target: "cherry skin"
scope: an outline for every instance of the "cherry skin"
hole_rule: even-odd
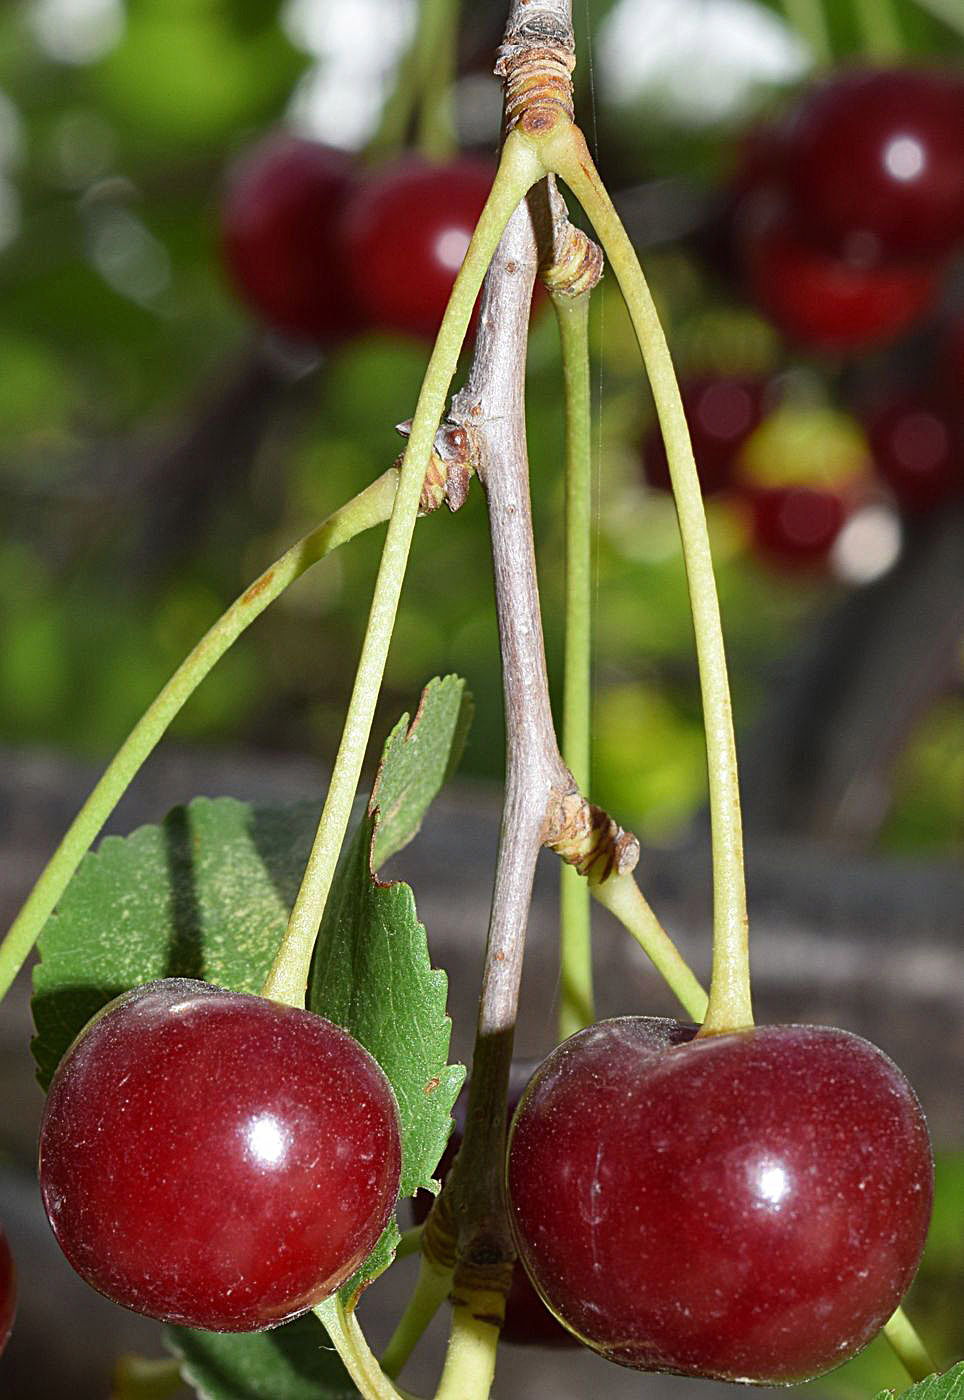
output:
[[[0,1225],[0,1354],[4,1350],[12,1329],[16,1307],[16,1271],[11,1251],[3,1228]]]
[[[964,235],[964,81],[959,76],[927,70],[856,70],[837,74],[811,89],[802,101],[788,140],[788,174],[798,213],[815,234],[842,246],[855,239],[867,241],[879,252],[903,257],[945,252]]]
[[[890,1316],[915,1274],[933,1202],[933,1161],[923,1114],[909,1084],[884,1053],[852,1034],[826,1027],[772,1026],[693,1040],[696,1028],[665,1019],[628,1017],[604,1022],[576,1034],[549,1055],[522,1098],[510,1134],[506,1172],[510,1219],[523,1263],[546,1304],[590,1347],[626,1367],[732,1381],[783,1385],[822,1373],[858,1352]]]
[[[348,154],[314,141],[275,133],[243,156],[230,176],[221,211],[222,250],[229,273],[241,297],[264,322],[284,334],[322,344],[337,341],[359,328],[359,315],[351,296],[335,228],[343,205],[354,182],[354,165]]]
[[[332,1293],[364,1261],[391,1215],[400,1185],[400,1129],[393,1091],[377,1063],[348,1033],[312,1013],[187,979],[170,979],[142,986],[112,1001],[79,1035],[59,1066],[50,1087],[40,1135],[40,1184],[47,1216],[66,1258],[87,1282],[120,1305],[168,1322],[214,1331],[252,1331],[287,1321]]]
[[[746,493],[751,512],[753,545],[759,554],[771,562],[790,568],[811,568],[824,562],[847,516],[847,505],[842,497],[833,491],[796,485],[783,487],[756,488]]]
[[[925,396],[905,394],[897,396],[879,406],[867,419],[867,433],[877,471],[891,488],[900,505],[911,512],[924,512],[935,508],[960,493],[964,485],[964,437],[942,404]]]
[[[712,495],[730,484],[734,463],[741,446],[762,418],[764,385],[762,381],[747,377],[702,376],[685,381],[681,386],[681,395],[689,429],[700,483],[704,496]],[[667,457],[658,423],[654,423],[645,436],[643,446],[643,462],[645,474],[650,485],[665,490],[671,489]]]
[[[500,1339],[511,1344],[572,1347],[578,1345],[577,1339],[560,1324],[539,1298],[521,1265],[517,1262],[514,1268],[511,1287],[506,1300],[505,1315]],[[444,1184],[462,1142],[468,1099],[468,1086],[466,1082],[453,1108],[454,1127],[436,1171],[437,1178]],[[507,1114],[510,1119],[539,1061],[520,1059],[511,1062],[507,1101]],[[412,1200],[412,1213],[419,1224],[427,1218],[433,1198],[428,1191],[419,1191]]]
[[[374,172],[358,189],[345,208],[340,234],[357,301],[375,327],[432,339],[437,333],[457,274],[490,189],[494,173],[490,163],[466,157],[436,166],[414,157],[408,157]]]
[[[742,247],[747,284],[752,297],[788,338],[806,347],[822,351],[845,353],[893,341],[929,308],[937,291],[940,269],[928,261],[896,262],[845,258],[829,252],[806,239],[785,212],[769,210],[763,219],[745,218],[742,227]]]

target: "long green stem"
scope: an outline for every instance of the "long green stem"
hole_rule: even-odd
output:
[[[485,1400],[489,1396],[494,1376],[500,1328],[475,1316],[468,1305],[458,1304],[453,1307],[453,1319],[443,1372],[434,1400]]]
[[[417,39],[419,59],[419,102],[415,141],[419,152],[430,160],[446,160],[454,154],[456,146],[454,91],[459,10],[459,0],[421,0],[420,21],[421,43]]]
[[[337,1292],[314,1308],[314,1312],[324,1326],[349,1375],[365,1400],[398,1400],[402,1394],[384,1373],[366,1340],[354,1312],[347,1312]]]
[[[579,128],[559,126],[543,143],[543,158],[571,188],[591,220],[625,298],[652,388],[667,454],[679,522],[695,636],[706,734],[713,855],[714,923],[712,979],[704,1033],[716,1033],[752,1025],[742,830],[734,733],[719,606],[700,487],[674,368],[653,301],[634,250],[595,168]]]
[[[806,42],[819,66],[827,66],[833,60],[832,47],[823,4],[823,0],[782,0],[782,7],[788,23]]]
[[[432,159],[444,159],[453,153],[455,138],[452,99],[459,0],[421,0],[414,34],[409,48],[399,63],[394,87],[383,107],[378,128],[368,145],[368,153],[375,157],[386,157],[398,153],[406,144],[414,112],[418,113],[418,145],[421,153]]]
[[[588,319],[590,293],[574,297],[556,293],[552,298],[559,326],[564,384],[565,444],[565,639],[563,691],[562,755],[582,793],[590,789],[591,677],[591,421]],[[562,863],[560,870],[560,921],[561,998],[559,1012],[559,1035],[562,1040],[595,1020],[591,957],[591,902],[587,882],[570,864]]]
[[[902,1308],[898,1308],[882,1329],[885,1337],[901,1363],[914,1381],[920,1381],[935,1372],[937,1368],[912,1324]]]
[[[518,131],[506,140],[496,178],[454,286],[422,384],[402,464],[396,497],[386,536],[366,630],[345,723],[316,837],[285,935],[262,992],[266,997],[302,1007],[312,952],[350,814],[363,763],[392,634],[425,472],[477,294],[497,243],[514,208],[544,171],[530,141]]]
[[[853,0],[854,11],[861,33],[865,53],[874,60],[882,62],[900,57],[905,49],[896,10],[893,0]]]
[[[202,638],[171,677],[128,736],[86,800],[32,890],[0,946],[0,998],[5,994],[83,857],[128,786],[185,703],[242,632],[299,576],[338,546],[360,532],[388,520],[397,488],[398,471],[391,468],[273,563],[235,601]]]
[[[604,882],[590,885],[591,892],[601,904],[617,917],[637,941],[693,1021],[703,1024],[707,1008],[707,996],[699,982],[659,922],[639,888],[633,874],[613,875]]]
[[[433,1259],[423,1255],[420,1261],[419,1276],[401,1317],[386,1347],[381,1360],[382,1371],[393,1379],[398,1376],[419,1340],[449,1293],[452,1279],[452,1269],[442,1269]]]

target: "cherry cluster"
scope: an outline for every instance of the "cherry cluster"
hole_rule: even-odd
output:
[[[495,174],[491,163],[467,156],[435,165],[410,154],[368,171],[344,151],[292,135],[275,133],[241,157],[229,179],[221,211],[221,237],[225,262],[239,295],[265,325],[285,335],[328,347],[366,329],[380,329],[432,339],[438,330],[452,287]]]
[[[825,1027],[768,1026],[699,1039],[696,1027],[664,1019],[625,1017],[579,1031],[539,1064],[515,1063],[509,1088],[508,1205],[520,1257],[506,1311],[506,1339],[546,1345],[585,1345],[623,1366],[780,1385],[825,1371],[856,1354],[890,1316],[911,1281],[923,1248],[932,1203],[933,1161],[921,1107],[901,1072],[877,1049],[853,1034]],[[41,1130],[40,1181],[45,1210],[66,1258],[88,1283],[120,1305],[168,1322],[216,1331],[250,1331],[281,1324],[327,1297],[363,1263],[390,1217],[399,1191],[401,1152],[397,1105],[386,1077],[369,1054],[345,1031],[310,1013],[187,979],[168,979],[136,988],[110,1002],[76,1038],[52,1080]],[[8,1333],[12,1314],[12,1264],[0,1235],[0,1334]],[[440,1173],[444,1178],[460,1145],[466,1107],[464,1095]]]
[[[682,382],[681,391],[700,481],[705,497],[727,492],[747,516],[752,547],[762,559],[790,568],[822,566],[849,515],[868,502],[885,498],[909,516],[936,509],[964,492],[964,417],[959,396],[953,392],[950,356],[946,356],[949,370],[927,389],[902,383],[853,407],[852,434],[864,436],[866,452],[828,471],[827,454],[815,450],[813,464],[794,462],[786,474],[773,462],[774,475],[788,477],[777,485],[756,479],[748,446],[755,432],[781,408],[780,381],[753,376],[693,375]],[[671,490],[667,458],[657,423],[646,431],[640,448],[646,482],[660,490]]]
[[[752,298],[791,340],[809,349],[846,355],[891,342],[933,308],[949,261],[964,239],[964,81],[959,74],[926,69],[844,69],[806,90],[787,119],[751,133],[729,188],[725,218],[727,243]]]
[[[374,1059],[348,1033],[313,1013],[192,980],[174,978],[140,986],[109,1003],[81,1032],[59,1065],[49,1090],[40,1136],[39,1174],[43,1203],[58,1243],[72,1266],[93,1287],[122,1306],[167,1322],[214,1331],[252,1331],[280,1324],[322,1301],[350,1277],[371,1251],[396,1207],[401,1169],[400,1126],[394,1092]]]

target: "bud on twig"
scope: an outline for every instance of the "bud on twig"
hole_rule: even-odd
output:
[[[462,507],[467,499],[469,484],[476,470],[476,464],[472,458],[469,436],[464,428],[451,424],[442,424],[436,435],[432,453],[424,479],[418,513],[423,516],[433,512],[444,503],[453,513]],[[410,435],[411,419],[396,425],[396,429],[404,438]],[[401,454],[395,465],[400,465]]]

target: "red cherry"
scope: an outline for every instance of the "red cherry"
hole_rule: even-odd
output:
[[[905,257],[944,252],[964,235],[964,78],[939,71],[898,69],[894,70],[859,70],[835,74],[809,91],[801,102],[788,142],[788,176],[798,215],[814,233],[844,247],[853,239],[868,241],[873,252]]]
[[[16,1308],[16,1271],[11,1251],[3,1228],[0,1225],[0,1354],[4,1350],[12,1329]]]
[[[43,1202],[55,1236],[69,1262],[86,1281],[117,1303],[160,1320],[213,1331],[252,1331],[287,1321],[332,1293],[364,1261],[391,1215],[398,1194],[401,1156],[397,1106],[387,1079],[372,1057],[346,1032],[312,1013],[186,979],[171,979],[142,986],[116,999],[92,1020],[66,1053],[51,1083],[41,1130],[39,1171]]]
[[[578,1344],[573,1335],[562,1327],[539,1298],[521,1265],[517,1262],[513,1272],[511,1287],[506,1300],[505,1317],[500,1335],[502,1340],[512,1344],[550,1346],[574,1346]],[[453,1109],[454,1127],[436,1171],[437,1177],[443,1184],[461,1146],[464,1131],[469,1089],[466,1082]],[[507,1115],[510,1120],[521,1096],[539,1062],[535,1060],[512,1060],[507,1099]],[[419,1191],[412,1201],[412,1211],[416,1222],[423,1222],[429,1213],[433,1199],[427,1191]]]
[[[751,509],[753,543],[759,552],[771,562],[794,568],[818,566],[824,562],[847,516],[847,507],[842,497],[834,492],[800,486],[753,489],[747,493]]]
[[[628,1017],[591,1026],[557,1047],[537,1071],[520,1103],[509,1137],[507,1176],[510,1219],[525,1268],[548,1305],[584,1342],[611,1360],[637,1369],[760,1384],[788,1384],[827,1371],[857,1353],[889,1318],[913,1278],[923,1248],[932,1202],[933,1164],[924,1117],[910,1085],[886,1055],[859,1037],[829,1027],[770,1026],[693,1040],[696,1028],[665,1020]]]
[[[227,267],[240,295],[266,324],[283,333],[321,343],[337,340],[358,329],[359,317],[349,292],[349,283],[335,231],[336,222],[354,179],[354,163],[347,154],[320,143],[275,133],[244,155],[229,177],[221,212],[222,247]]]
[[[743,251],[750,294],[787,337],[813,349],[844,353],[891,341],[912,324],[933,302],[940,270],[925,262],[863,262],[836,256],[805,240],[786,215],[771,211],[758,222],[751,217],[743,227]]]
[[[412,156],[374,172],[347,203],[341,225],[341,239],[358,303],[377,327],[432,339],[437,333],[451,290],[492,184],[494,171],[490,163],[466,157],[444,165],[432,165]]]
[[[719,377],[707,376],[684,381],[680,388],[690,432],[699,479],[704,495],[711,495],[729,485],[736,456],[743,443],[762,418],[764,385],[763,381],[747,377]],[[645,436],[643,446],[643,461],[646,478],[652,486],[665,490],[671,489],[667,458],[658,423],[654,423]]]
[[[925,511],[936,507],[960,492],[964,483],[964,437],[941,404],[922,396],[902,395],[879,407],[867,420],[867,433],[877,471],[892,489],[900,504],[911,511]]]

